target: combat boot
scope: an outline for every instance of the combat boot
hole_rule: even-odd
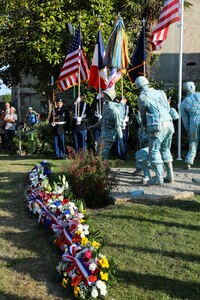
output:
[[[174,181],[173,167],[172,162],[167,163],[165,164],[167,175],[164,179],[164,182],[169,183],[173,183]]]
[[[149,168],[146,167],[143,169],[144,173],[143,184],[146,185],[147,185],[147,183],[151,180],[151,176],[150,173]]]
[[[148,187],[150,185],[156,185],[163,186],[164,184],[164,180],[162,175],[163,171],[163,164],[156,164],[154,168],[155,168],[155,171],[156,175],[153,179],[148,181],[147,183]]]

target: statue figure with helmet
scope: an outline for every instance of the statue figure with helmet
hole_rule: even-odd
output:
[[[142,124],[146,130],[148,135],[149,143],[149,153],[151,165],[154,168],[156,176],[147,183],[149,185],[153,184],[162,186],[165,182],[174,183],[173,167],[172,163],[173,159],[171,153],[171,146],[172,138],[174,131],[174,127],[171,116],[170,111],[170,106],[166,95],[164,91],[155,89],[150,87],[149,82],[147,78],[143,76],[136,77],[135,83],[136,89],[140,90],[140,94],[138,98],[138,108],[140,112],[141,116]],[[164,163],[167,171],[167,176],[163,179]]]
[[[190,169],[193,164],[194,160],[196,156],[198,145],[200,137],[200,94],[199,92],[195,92],[196,88],[194,82],[187,82],[183,84],[183,91],[187,94],[181,103],[180,108],[182,120],[185,128],[188,134],[189,142],[189,150],[188,152],[185,160],[187,168]]]
[[[103,98],[103,102],[102,117],[97,123],[92,126],[89,127],[89,129],[94,129],[97,127],[101,127],[100,148],[102,159],[108,159],[109,153],[112,146],[115,141],[116,141],[117,137],[120,139],[121,143],[121,149],[123,153],[124,151],[123,137],[122,128],[123,118],[124,114],[124,110],[123,106],[119,103],[113,102],[116,96],[116,91],[112,88],[107,88],[106,90],[102,91],[100,96]]]

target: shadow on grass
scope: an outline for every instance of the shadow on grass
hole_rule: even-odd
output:
[[[2,238],[1,243],[2,247],[1,251],[2,265],[9,270],[13,270],[18,273],[17,277],[19,278],[21,274],[26,274],[32,278],[37,282],[40,281],[44,283],[47,289],[47,294],[52,297],[59,297],[59,299],[66,299],[66,291],[60,284],[56,267],[61,260],[62,254],[54,245],[53,242],[54,237],[42,226],[38,226],[38,216],[34,215],[28,210],[26,201],[24,195],[25,188],[28,184],[27,173],[7,172],[2,172],[1,175],[1,212]],[[9,294],[10,288],[10,281],[4,294],[1,293],[0,299],[11,299],[33,300],[27,296],[19,298],[16,293],[14,296]],[[14,254],[12,255],[13,246],[15,250]],[[45,299],[41,297],[33,299]],[[31,283],[29,287],[31,289]]]
[[[160,291],[166,294],[174,299],[174,298],[179,299],[186,299],[195,300],[200,299],[200,284],[199,284],[195,282],[191,282],[183,281],[175,279],[171,279],[163,276],[158,276],[150,274],[142,274],[130,271],[126,271],[118,270],[118,275],[120,279],[120,281],[125,282],[130,285],[134,284],[136,286],[145,290]]]
[[[32,298],[25,296],[24,298],[23,296],[21,297],[14,295],[10,295],[12,294],[5,293],[1,291],[0,299],[3,300],[35,300],[35,298],[30,297]]]
[[[150,200],[139,199],[135,200],[132,200],[127,202],[133,203],[140,204],[148,206],[155,206],[164,207],[175,208],[187,211],[196,212],[200,212],[200,202],[193,200],[195,199],[183,200]]]
[[[191,254],[187,253],[182,253],[173,251],[169,251],[157,249],[149,248],[138,247],[126,245],[114,244],[107,243],[108,246],[114,248],[120,248],[124,249],[127,248],[132,250],[135,251],[146,253],[154,254],[164,256],[166,257],[184,260],[190,262],[195,262],[200,263],[200,255]]]
[[[51,156],[41,155],[25,156],[13,155],[1,154],[0,152],[0,160],[14,161],[18,160],[19,161],[36,160],[42,160],[42,161],[46,159],[49,160],[47,159],[52,159],[54,158],[52,154]]]
[[[196,225],[188,224],[187,225],[174,222],[169,222],[165,221],[157,220],[146,218],[137,217],[130,215],[115,215],[101,214],[101,218],[123,219],[133,220],[141,222],[145,222],[150,223],[162,225],[169,227],[175,227],[184,229],[189,230],[195,230],[199,231],[200,230],[200,226]]]

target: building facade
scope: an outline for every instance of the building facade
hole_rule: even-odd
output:
[[[193,5],[188,9],[184,9],[183,18],[183,44],[182,67],[182,77],[183,81],[200,81],[200,76],[199,78],[200,70],[200,20],[199,16],[200,8],[200,0],[188,0]],[[179,23],[173,23],[169,28],[167,40],[163,44],[163,46],[161,50],[157,52],[158,58],[153,65],[151,69],[151,79],[158,81],[162,81],[165,83],[171,84],[178,83],[179,73],[179,60],[180,32],[180,28]]]

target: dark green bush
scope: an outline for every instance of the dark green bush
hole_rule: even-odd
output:
[[[22,150],[26,152],[26,154],[30,154],[33,150],[33,154],[45,154],[45,155],[53,153],[53,137],[51,129],[51,127],[48,123],[44,122],[35,125],[30,129],[21,131],[21,140]],[[15,137],[15,141],[14,139],[16,149],[20,148],[19,147],[19,132],[18,132]],[[30,132],[33,131],[33,139],[31,142],[31,136]],[[32,150],[31,149],[32,146]]]
[[[88,207],[96,207],[108,204],[107,203],[108,197],[113,184],[115,183],[114,175],[110,173],[111,169],[108,161],[103,161],[100,156],[95,156],[92,151],[87,151],[83,154],[80,152],[78,156],[72,149],[68,149],[69,157],[71,157],[72,161],[67,167],[66,171],[68,179],[69,184],[74,195],[79,199],[83,199],[87,206]]]

